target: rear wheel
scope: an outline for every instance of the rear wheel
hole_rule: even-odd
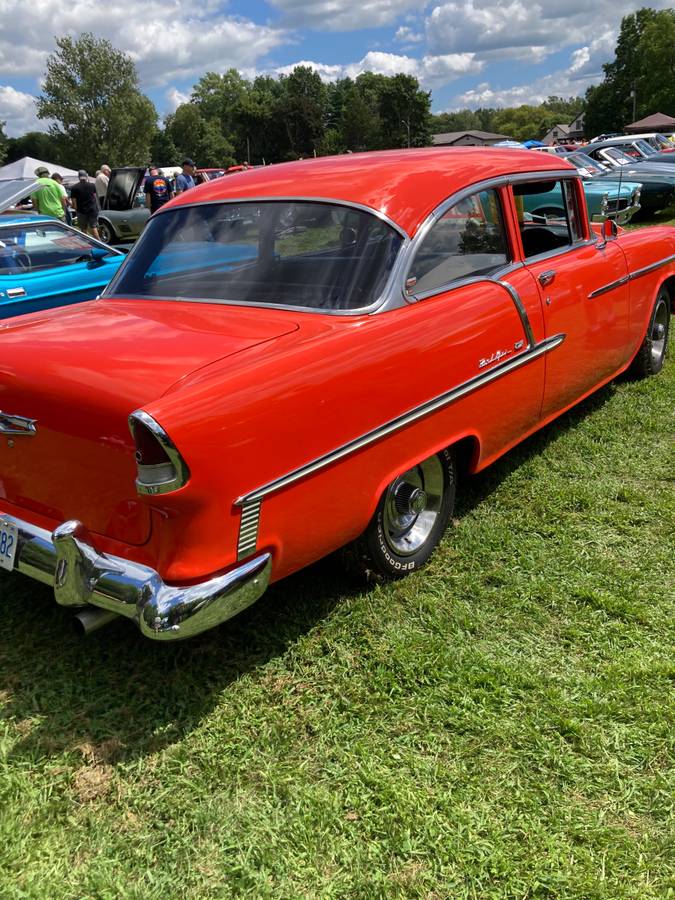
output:
[[[657,296],[647,330],[641,346],[632,364],[630,372],[636,377],[642,378],[658,374],[663,369],[667,348],[670,324],[670,297],[666,288],[662,287]]]
[[[400,578],[424,564],[429,558],[443,536],[454,508],[456,476],[456,465],[452,451],[446,450],[428,458],[396,478],[388,487],[381,498],[375,513],[364,534],[347,549],[348,560],[351,568],[372,577]]]

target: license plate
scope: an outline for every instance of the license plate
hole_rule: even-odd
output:
[[[13,570],[17,545],[18,535],[18,530],[16,525],[6,520],[0,519],[0,568],[11,571]]]

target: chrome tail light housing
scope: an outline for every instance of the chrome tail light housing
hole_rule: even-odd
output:
[[[168,434],[156,420],[143,410],[137,410],[129,416],[129,426],[136,448],[135,455],[137,470],[136,487],[138,494],[151,495],[163,494],[178,490],[186,484],[190,476],[189,468]]]

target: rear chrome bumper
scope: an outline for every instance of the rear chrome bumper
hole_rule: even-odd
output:
[[[134,620],[145,636],[157,640],[185,639],[211,628],[239,613],[262,595],[270,581],[271,557],[269,553],[262,554],[224,574],[190,586],[173,586],[165,584],[160,575],[150,567],[99,552],[87,530],[80,522],[73,520],[61,524],[52,533],[12,516],[2,515],[3,519],[16,525],[19,534],[13,570],[53,586],[56,602],[67,607],[81,607],[91,605]]]

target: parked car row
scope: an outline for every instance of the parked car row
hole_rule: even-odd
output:
[[[383,577],[399,577],[422,566],[442,538],[466,475],[481,470],[529,435],[628,368],[638,377],[656,375],[664,364],[675,292],[675,229],[663,226],[622,233],[612,221],[591,225],[582,180],[574,164],[545,154],[482,148],[425,149],[348,155],[279,165],[204,184],[174,199],[152,216],[129,256],[120,255],[40,217],[8,217],[0,223],[0,243],[13,262],[0,271],[4,297],[17,276],[59,270],[116,273],[98,299],[3,321],[0,378],[0,568],[52,585],[56,602],[75,611],[85,631],[121,616],[132,620],[150,639],[185,639],[237,615],[276,581],[343,547],[351,565]]]

